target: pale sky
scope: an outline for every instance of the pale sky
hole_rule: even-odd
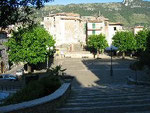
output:
[[[77,4],[82,3],[101,3],[114,2],[121,2],[124,0],[55,0],[52,2],[46,3],[46,5],[59,5],[57,4],[64,5],[73,3]],[[150,1],[150,0],[144,0],[146,1]]]

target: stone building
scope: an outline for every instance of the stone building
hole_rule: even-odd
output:
[[[42,23],[45,29],[53,36],[56,41],[56,48],[63,49],[61,48],[66,49],[63,51],[79,51],[81,47],[80,46],[86,45],[86,42],[89,36],[94,34],[95,35],[103,34],[105,35],[109,45],[111,45],[112,41],[112,38],[116,32],[122,30],[122,24],[118,23],[110,23],[108,19],[102,16],[98,17],[90,16],[82,16],[81,18],[79,14],[69,13],[58,13],[56,14],[50,14],[49,16],[45,17],[44,16],[44,20]]]
[[[67,49],[64,51],[73,51],[75,49],[75,45],[78,44],[85,44],[86,42],[86,36],[84,27],[84,23],[81,19],[79,14],[69,13],[58,13],[56,14],[52,14],[44,18],[43,24],[47,31],[53,36],[56,41],[56,47],[58,48],[62,48]]]

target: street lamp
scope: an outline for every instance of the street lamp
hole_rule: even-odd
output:
[[[111,48],[111,61],[110,72],[110,76],[113,76],[113,72],[112,63],[112,46]]]
[[[111,59],[110,63],[111,61],[110,70],[110,76],[113,76],[113,70],[112,57],[112,51],[117,50],[118,50],[118,48],[112,45],[108,47],[104,50],[110,51],[111,53]]]

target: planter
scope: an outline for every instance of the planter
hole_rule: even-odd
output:
[[[37,99],[29,101],[16,104],[9,105],[0,107],[0,113],[2,112],[3,113],[47,113],[53,110],[57,107],[58,107],[63,103],[64,103],[66,99],[70,93],[71,89],[71,84],[69,83],[64,83],[60,88],[53,93],[47,96]]]

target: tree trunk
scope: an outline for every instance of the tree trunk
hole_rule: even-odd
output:
[[[125,52],[123,52],[122,55],[122,59],[125,59]]]
[[[30,64],[27,64],[27,69],[28,73],[31,73],[32,72],[31,68],[32,69]]]
[[[130,55],[131,59],[133,57],[134,51],[132,51]]]
[[[95,58],[96,57],[96,53],[93,53],[93,57]]]
[[[101,54],[104,54],[104,49],[102,49],[101,52]]]
[[[99,58],[99,50],[97,50],[97,58]]]
[[[131,52],[130,56],[132,59],[133,56]]]

